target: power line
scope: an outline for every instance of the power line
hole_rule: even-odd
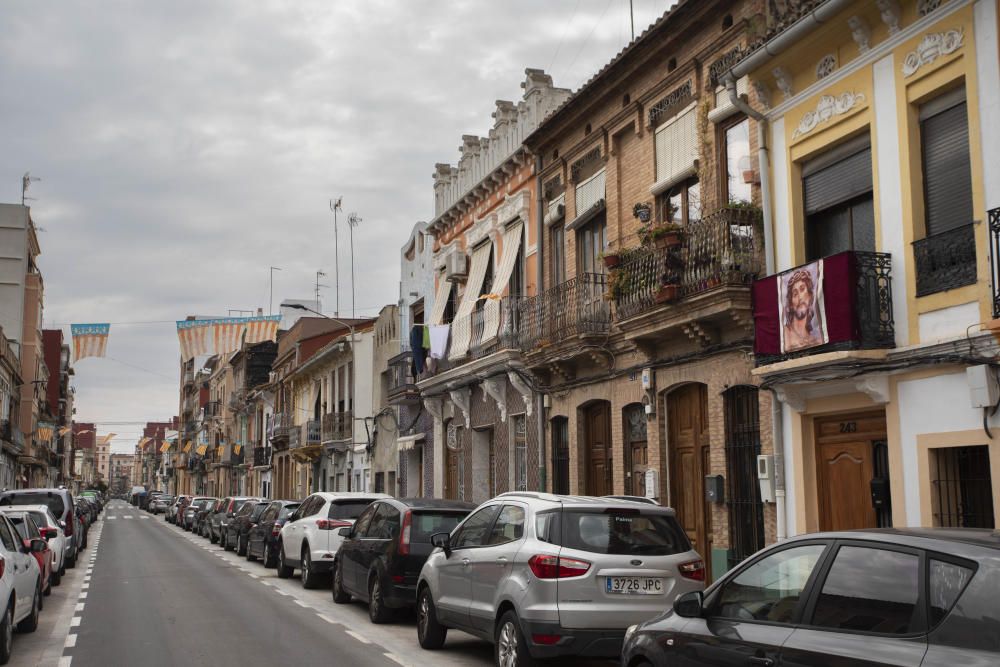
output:
[[[562,32],[562,35],[558,44],[555,52],[549,64],[548,69],[551,70],[562,46],[569,32],[580,5],[580,0],[578,0],[569,21],[565,26]]]

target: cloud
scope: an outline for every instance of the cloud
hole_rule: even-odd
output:
[[[559,86],[576,88],[624,46],[628,37],[628,3],[595,0],[511,1],[503,3],[368,0],[349,2],[210,2],[135,3],[115,2],[5,3],[1,8],[0,72],[3,160],[0,170],[0,198],[16,202],[21,174],[28,169],[44,180],[32,186],[34,220],[41,228],[46,323],[170,321],[190,314],[267,307],[269,266],[283,267],[275,281],[275,299],[309,297],[317,268],[325,270],[333,284],[333,225],[328,198],[343,194],[345,211],[357,211],[364,219],[354,238],[358,284],[358,314],[371,315],[398,298],[398,252],[414,222],[431,218],[433,163],[457,160],[461,134],[488,132],[495,99],[519,99],[524,67],[545,67]],[[178,343],[171,324],[115,324],[108,351],[118,361],[81,361],[75,379],[79,420],[159,421],[177,412]],[[348,234],[340,221],[340,312],[350,310]],[[667,8],[669,1],[636,0],[637,33]],[[117,449],[129,448],[139,434],[118,427]],[[326,288],[323,303],[332,313],[335,296]]]

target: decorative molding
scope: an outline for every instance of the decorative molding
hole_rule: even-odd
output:
[[[822,123],[826,122],[837,116],[846,114],[857,105],[864,102],[866,98],[864,94],[848,91],[837,96],[825,95],[820,98],[815,110],[807,112],[801,119],[792,136],[793,140],[810,132]]]
[[[529,210],[529,199],[527,189],[518,191],[515,195],[506,196],[504,202],[497,208],[495,213],[497,226],[503,226],[520,215],[527,223]]]
[[[721,77],[735,66],[745,55],[741,46],[737,46],[709,65],[709,80],[712,87],[719,85]]]
[[[483,397],[484,403],[489,396],[495,401],[500,413],[500,420],[505,422],[507,418],[507,404],[505,388],[506,380],[505,376],[492,376],[484,380],[482,385],[484,390]]]
[[[771,71],[774,77],[778,88],[783,94],[785,99],[790,99],[794,94],[791,75],[788,70],[782,67],[776,67]]]
[[[661,120],[673,116],[675,113],[689,104],[693,97],[692,88],[692,82],[690,79],[649,108],[648,115],[649,125],[654,128]]]
[[[924,36],[914,51],[907,53],[902,62],[901,69],[904,77],[908,77],[915,73],[921,66],[931,63],[940,57],[952,54],[962,47],[964,43],[964,30],[961,26],[943,32],[929,33]]]
[[[837,67],[837,59],[833,52],[822,57],[816,67],[815,72],[817,80],[825,78],[831,74]]]
[[[861,16],[855,15],[848,18],[848,24],[852,32],[852,37],[859,49],[860,53],[866,53],[871,47],[870,43],[871,39],[871,28],[867,21]]]
[[[766,110],[770,108],[771,104],[771,90],[762,80],[755,80],[752,85],[757,99],[761,106]]]
[[[458,406],[463,415],[466,428],[470,427],[470,421],[471,411],[470,407],[471,399],[471,391],[468,387],[463,387],[449,390],[449,395],[454,405]]]
[[[888,27],[890,36],[900,31],[901,21],[901,9],[898,0],[876,0],[876,4],[880,12],[880,17],[884,24]]]
[[[600,146],[596,146],[586,153],[572,164],[571,169],[571,182],[578,183],[582,180],[581,175],[585,168],[601,160],[601,151]]]
[[[789,387],[779,387],[775,389],[775,394],[779,401],[789,407],[796,412],[801,413],[805,412],[806,408],[806,400],[804,395],[799,389],[788,386]]]
[[[531,417],[533,409],[533,393],[529,385],[516,373],[509,370],[507,375],[510,382],[513,387],[521,396],[524,402],[526,415]]]
[[[883,374],[874,374],[859,378],[856,384],[857,390],[869,396],[876,404],[886,404],[890,401],[889,380],[887,375]]]
[[[443,421],[443,401],[436,398],[424,398],[423,401],[424,408],[429,412],[436,421]]]
[[[917,7],[917,12],[921,17],[926,16],[940,7],[942,0],[918,0]]]

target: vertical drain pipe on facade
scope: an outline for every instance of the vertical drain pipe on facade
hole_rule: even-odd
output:
[[[536,193],[535,191],[537,225],[536,232],[536,295],[540,298],[544,288],[544,263],[545,233],[542,174],[543,162],[542,158],[539,154],[535,159]],[[543,393],[535,391],[539,461],[539,483],[541,492],[545,492],[547,485],[547,474],[545,436],[545,401]],[[527,227],[525,227],[525,238],[527,235]],[[527,237],[524,245],[527,246]]]
[[[725,79],[725,84],[731,103],[748,117],[756,120],[758,132],[758,152],[762,205],[765,251],[764,249],[766,275],[773,275],[776,266],[772,222],[773,214],[770,187],[770,159],[767,136],[769,127],[766,116],[755,110],[737,93],[736,77],[731,69]],[[787,522],[785,496],[784,449],[783,432],[783,417],[782,402],[772,388],[771,393],[771,408],[772,434],[775,461],[774,468],[775,480],[776,536],[777,541],[783,541],[787,534]]]

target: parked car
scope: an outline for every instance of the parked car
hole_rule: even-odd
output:
[[[190,531],[195,528],[196,518],[200,510],[215,502],[216,499],[208,497],[199,496],[193,498],[190,504],[186,507],[181,515],[180,522],[181,527],[186,531]]]
[[[340,528],[349,527],[372,501],[391,496],[377,493],[343,492],[319,492],[311,495],[295,511],[281,530],[277,569],[278,577],[291,578],[295,568],[300,568],[303,587],[315,589],[323,575],[332,569],[335,555],[343,539],[339,532]]]
[[[210,537],[209,527],[210,523],[210,517],[216,512],[223,502],[222,499],[215,499],[200,510],[199,510],[195,517],[196,527],[196,531],[201,537],[208,538]]]
[[[172,505],[175,499],[172,495],[163,494],[158,496],[149,503],[149,512],[155,515],[163,513]]]
[[[179,517],[183,516],[184,509],[188,506],[193,496],[181,494],[176,497],[173,504],[166,510],[166,515],[165,519],[169,522],[179,526]]]
[[[1000,587],[1000,533],[989,530],[938,528],[904,528],[808,534],[777,543],[743,562],[704,591],[678,596],[671,609],[629,629],[622,653],[622,665],[716,665],[720,664],[795,665],[919,665],[930,667],[1000,664],[1000,617],[995,613]]]
[[[65,574],[67,555],[70,542],[65,535],[63,529],[47,505],[24,505],[5,509],[4,512],[22,511],[30,515],[39,530],[42,537],[47,540],[54,555],[55,561],[52,576],[54,585],[60,585],[61,577]]]
[[[272,568],[277,565],[277,547],[282,526],[287,522],[288,518],[300,505],[301,501],[277,500],[271,502],[261,515],[256,525],[251,528],[248,534],[246,557],[249,562],[261,558],[265,567]]]
[[[78,497],[76,500],[76,505],[86,513],[88,520],[88,527],[98,520],[100,512],[98,507],[94,501],[87,497]]]
[[[22,511],[5,510],[4,513],[14,526],[17,532],[23,547],[29,550],[37,562],[40,573],[43,597],[51,594],[51,586],[60,582],[54,581],[55,571],[54,563],[55,556],[50,544],[44,537],[28,512]],[[31,542],[35,540],[45,541],[47,547],[43,550],[33,548]]]
[[[210,536],[210,541],[214,543],[218,542],[224,549],[227,545],[227,530],[229,521],[235,517],[236,513],[245,503],[259,500],[258,498],[248,497],[226,497],[218,507],[217,511],[211,515],[209,520]]]
[[[434,548],[431,542],[431,535],[450,532],[476,507],[473,503],[421,498],[409,499],[387,499],[374,502],[365,509],[353,526],[339,529],[343,540],[335,556],[333,586],[333,600],[338,603],[348,603],[352,596],[368,603],[369,615],[373,623],[387,622],[395,609],[416,607],[416,586],[421,569]]]
[[[8,663],[13,651],[13,632],[16,625],[18,631],[27,633],[34,632],[37,628],[42,599],[41,592],[41,573],[33,553],[43,551],[47,546],[42,539],[31,540],[29,547],[25,547],[16,529],[5,516],[0,515],[0,599],[6,603],[6,610],[0,622],[0,664]]]
[[[621,500],[521,492],[505,493],[481,505],[450,534],[443,532],[431,536],[435,549],[422,568],[417,587],[418,641],[424,649],[440,649],[450,628],[460,629],[494,643],[495,662],[499,665],[520,665],[529,660],[561,656],[618,657],[627,627],[656,615],[679,595],[704,589],[705,567],[670,508]]]
[[[67,547],[66,567],[71,569],[75,567],[77,559],[77,555],[83,544],[82,525],[76,513],[74,500],[70,492],[65,489],[21,489],[0,492],[0,506],[13,506],[42,504],[48,506],[52,513],[60,524],[69,543]]]
[[[99,511],[103,511],[106,503],[99,492],[94,490],[87,490],[79,492],[78,496],[87,498],[93,501],[97,504]]]
[[[223,547],[227,550],[235,549],[238,556],[245,556],[249,530],[256,524],[264,510],[268,507],[269,501],[246,502],[228,523],[226,530],[226,535]]]
[[[91,523],[91,517],[89,509],[85,506],[85,501],[78,501],[74,509],[78,522],[78,530],[76,534],[78,539],[79,547],[79,551],[86,549],[88,544],[89,530]]]

